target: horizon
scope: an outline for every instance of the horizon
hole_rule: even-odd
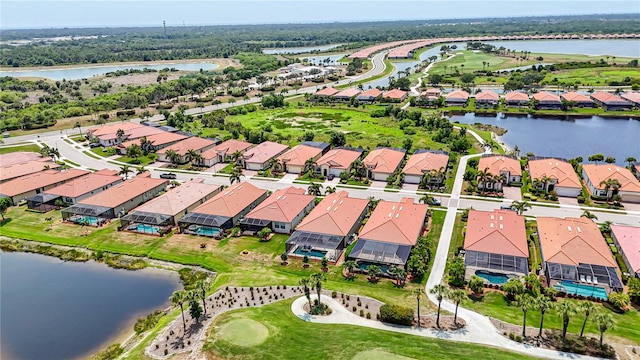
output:
[[[443,1],[439,0],[403,1],[398,2],[379,0],[364,2],[359,0],[327,1],[308,0],[290,1],[193,1],[177,2],[172,0],[151,2],[144,0],[130,2],[94,0],[80,1],[3,1],[0,19],[0,30],[29,30],[103,28],[138,28],[161,27],[164,20],[168,27],[266,25],[298,25],[414,21],[503,19],[535,17],[541,18],[563,16],[595,16],[634,15],[633,6],[637,7],[637,2],[629,0],[608,1],[606,13],[602,13],[601,1],[564,0],[560,2],[524,0],[479,2],[464,0]],[[88,24],[86,18],[95,13],[103,14],[98,22]],[[313,7],[313,11],[300,12],[290,8],[300,6]],[[28,17],[20,16],[28,12]],[[202,11],[193,11],[195,7]],[[293,10],[296,16],[290,15]]]

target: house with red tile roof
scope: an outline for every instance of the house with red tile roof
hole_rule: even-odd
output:
[[[300,144],[287,151],[278,157],[277,160],[282,166],[283,171],[295,174],[302,174],[305,163],[309,160],[311,160],[315,163],[322,155],[322,149],[315,147]]]
[[[405,149],[400,149],[388,148],[384,147],[380,147],[374,150],[373,150],[364,158],[363,162],[367,169],[367,177],[377,181],[385,181],[401,166],[405,156]]]
[[[640,203],[640,183],[628,169],[614,164],[586,164],[582,165],[582,170],[583,178],[591,195],[600,198],[611,198],[616,193],[622,196],[622,202]],[[606,188],[606,182],[611,179],[616,179],[620,185],[619,189]]]
[[[402,198],[400,202],[380,201],[359,234],[357,242],[350,253],[349,258],[358,261],[359,266],[363,268],[371,264],[386,266],[405,266],[412,248],[416,245],[418,238],[425,233],[425,222],[428,206],[424,204],[416,204],[413,198]]]
[[[21,201],[34,196],[40,193],[89,173],[88,171],[76,169],[69,169],[64,171],[50,170],[46,170],[24,176],[0,183],[0,197],[10,197],[14,205],[18,205]]]
[[[496,92],[487,90],[479,92],[475,96],[475,106],[476,108],[480,107],[484,108],[497,106],[499,102],[500,98]]]
[[[626,92],[621,95],[621,97],[625,100],[626,100],[630,102],[636,107],[640,108],[640,92]]]
[[[201,154],[202,158],[201,164],[209,167],[221,162],[233,162],[233,155],[237,152],[241,154],[255,146],[251,143],[234,139],[230,139],[205,151]]]
[[[181,229],[186,233],[212,237],[218,237],[225,230],[238,225],[240,220],[248,213],[255,208],[268,197],[268,192],[253,185],[247,182],[241,182],[232,185],[222,191],[185,215],[179,222]]]
[[[218,185],[205,184],[203,179],[193,179],[169,190],[165,193],[139,206],[120,219],[120,229],[147,234],[159,235],[168,232],[172,227],[176,226],[181,218],[189,212],[222,191],[222,187]]]
[[[162,149],[157,152],[158,157],[158,161],[165,162],[171,162],[167,155],[166,155],[168,151],[172,151],[176,153],[180,156],[178,163],[187,163],[187,157],[186,155],[189,150],[193,150],[197,153],[200,154],[216,146],[219,141],[197,137],[190,137]]]
[[[84,175],[47,190],[32,197],[27,199],[27,204],[28,208],[40,211],[48,211],[59,208],[55,204],[58,200],[65,204],[70,205],[75,204],[83,199],[105,190],[123,181],[122,177],[118,176],[118,171],[114,170],[103,169],[95,172]]]
[[[585,95],[575,92],[568,92],[561,95],[561,99],[568,103],[572,103],[576,106],[581,108],[588,107],[594,107],[595,105],[594,101],[589,97]]]
[[[0,162],[0,183],[34,173],[40,172],[46,169],[56,169],[60,168],[60,165],[52,161],[52,159],[48,157],[45,158],[41,157],[36,159],[17,163],[11,163],[6,165]]]
[[[435,185],[442,184],[445,179],[447,167],[449,160],[449,155],[447,152],[435,150],[416,150],[413,155],[410,156],[403,170],[404,178],[404,183],[416,184],[420,184],[425,175],[431,173],[435,176],[430,176],[428,180],[429,185]],[[441,172],[442,176],[436,175]]]
[[[19,151],[17,152],[13,152],[2,154],[0,154],[0,166],[8,166],[14,164],[30,161],[35,161],[39,160],[43,158],[41,154],[34,152],[23,152]]]
[[[398,89],[392,89],[392,90],[385,92],[382,96],[383,100],[391,102],[401,102],[405,100],[408,96],[408,92]]]
[[[640,227],[636,226],[612,224],[610,225],[611,231],[611,237],[618,251],[630,274],[640,279]]]
[[[446,106],[466,106],[469,99],[470,95],[469,93],[463,90],[455,90],[445,95],[445,102]]]
[[[380,90],[376,88],[372,88],[363,92],[356,96],[356,99],[361,102],[373,102],[380,98],[382,96],[383,92]]]
[[[295,227],[315,206],[315,196],[306,194],[306,190],[302,188],[291,187],[282,189],[276,191],[264,201],[240,220],[240,226],[242,230],[252,231],[257,232],[266,227],[271,228],[274,232],[279,233],[290,234]]]
[[[269,165],[270,161],[283,153],[288,149],[287,145],[280,144],[274,142],[266,141],[246,151],[245,152],[241,160],[243,167],[248,170],[255,170],[257,171],[266,169]]]
[[[532,95],[536,109],[551,110],[558,110],[562,108],[562,103],[560,97],[554,94],[545,91],[541,91]]]
[[[360,92],[361,91],[356,88],[347,88],[333,95],[333,98],[337,101],[348,101],[352,98],[357,96]]]
[[[325,177],[329,175],[340,176],[342,172],[347,171],[353,162],[362,156],[362,150],[359,151],[355,149],[341,148],[335,148],[330,150],[324,155],[316,161],[316,170],[321,173]]]
[[[594,102],[600,106],[606,111],[627,110],[631,110],[633,104],[629,101],[611,93],[605,92],[596,92],[591,94],[591,98]]]
[[[440,106],[442,95],[442,91],[437,88],[430,88],[420,94],[416,99],[416,106],[428,107],[433,106]]]
[[[127,140],[129,134],[135,129],[142,128],[146,128],[146,126],[132,122],[120,122],[118,123],[113,123],[101,125],[98,127],[94,127],[87,130],[86,136],[89,140],[96,139],[98,140],[101,146],[113,146]],[[117,136],[118,130],[122,130],[125,134],[121,137]]]
[[[520,162],[516,159],[512,157],[501,155],[484,155],[478,162],[478,173],[486,172],[494,177],[503,176],[502,180],[491,179],[486,182],[486,189],[490,189],[501,190],[503,185],[508,185],[513,182],[522,182],[522,172]],[[479,177],[478,182],[478,188],[485,189],[485,183]]]
[[[537,217],[537,226],[543,263],[543,270],[549,285],[562,292],[583,294],[589,292],[602,299],[606,300],[606,294],[612,291],[621,291],[623,287],[620,277],[620,271],[608,245],[595,222],[585,217],[577,218],[567,218]]]
[[[162,131],[162,132],[139,138],[132,140],[128,140],[121,143],[117,146],[118,152],[123,155],[126,154],[126,150],[129,146],[134,145],[142,145],[142,139],[146,139],[149,144],[148,151],[157,151],[174,144],[187,138],[187,136],[172,132]]]
[[[512,91],[504,94],[504,101],[506,106],[515,107],[525,107],[529,106],[530,101],[529,96],[525,93],[520,92],[516,91]]]
[[[536,179],[540,181],[537,189],[543,189],[546,185],[546,191],[556,191],[558,196],[569,197],[576,197],[582,193],[582,186],[580,181],[571,164],[564,160],[553,158],[541,158],[528,161],[529,172],[532,182]],[[544,183],[543,179],[547,179],[546,184]]]
[[[322,97],[332,97],[338,93],[340,92],[340,91],[332,87],[327,87],[320,90],[315,93],[315,96]]]
[[[140,205],[152,199],[161,192],[165,191],[168,181],[161,179],[151,178],[149,173],[145,173],[113,186],[105,190],[77,202],[76,204],[62,210],[61,213],[64,221],[80,224],[85,221],[90,225],[98,226],[105,223],[109,220],[125,214]]]
[[[319,259],[325,257],[332,262],[337,261],[359,227],[367,212],[369,200],[365,199],[351,198],[346,191],[338,191],[326,196],[299,224],[290,238],[286,241],[286,251],[292,256],[307,257]]]
[[[464,242],[466,272],[464,276],[467,280],[475,275],[483,278],[486,282],[499,285],[509,277],[517,277],[528,275],[529,271],[528,264],[529,252],[524,217],[511,210],[482,211],[471,209],[468,218]],[[494,282],[499,278],[499,282]]]

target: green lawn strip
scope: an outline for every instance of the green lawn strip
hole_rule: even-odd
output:
[[[15,152],[34,152],[39,153],[40,149],[36,144],[28,144],[30,145],[10,146],[6,146],[0,147],[0,154],[5,154]]]
[[[360,353],[374,349],[414,359],[463,359],[478,358],[499,360],[504,359],[525,359],[529,357],[492,348],[469,344],[420,337],[416,336],[349,325],[334,325],[320,324],[303,321],[292,315],[290,307],[294,299],[290,299],[258,308],[245,309],[223,314],[215,323],[204,349],[216,358],[255,359],[257,353],[261,359],[299,359],[301,354],[307,354],[313,348],[313,359],[351,359]],[[269,329],[269,338],[263,343],[256,346],[238,346],[222,340],[218,330],[225,324],[238,319],[250,319],[262,324]]]
[[[521,310],[517,306],[509,304],[502,293],[492,291],[486,293],[481,301],[467,301],[464,306],[480,313],[514,324],[521,325],[523,316]],[[611,335],[630,340],[636,344],[640,343],[640,311],[632,309],[626,313],[620,314],[611,311],[600,305],[604,311],[609,312],[613,317],[616,324],[614,328],[608,330],[605,334],[605,343]],[[544,328],[562,330],[562,319],[553,309],[545,314]],[[584,319],[584,314],[579,314],[571,316],[568,331],[572,333],[579,333]],[[540,315],[539,311],[532,310],[527,313],[527,323],[531,326],[539,326],[540,319]],[[585,331],[595,337],[600,335],[597,326],[593,323],[589,321]],[[581,301],[566,299],[563,301],[571,301],[579,304]]]
[[[115,148],[111,148],[95,147],[97,148],[92,148],[90,151],[94,154],[95,154],[101,157],[109,157],[117,154]]]
[[[429,261],[427,265],[427,270],[422,278],[424,284],[429,276],[436,254],[437,248],[443,225],[446,214],[446,211],[433,211],[433,215],[432,215],[429,233],[428,232],[427,237],[429,244],[429,248],[430,254]],[[432,209],[434,207],[429,207]]]
[[[221,169],[218,173],[226,174],[230,174],[231,173],[233,169],[235,164],[231,163]]]
[[[82,151],[82,153],[94,159],[98,159],[99,160],[103,158],[99,156],[98,156],[93,153],[89,151]]]
[[[175,310],[166,315],[161,318],[153,329],[149,333],[145,334],[143,339],[132,348],[127,354],[126,358],[130,360],[146,360],[150,358],[145,354],[145,348],[156,338],[158,334],[162,331],[175,319],[180,315],[180,311],[177,309],[173,309]]]
[[[458,248],[463,246],[464,242],[464,234],[466,223],[462,221],[462,215],[457,213],[455,221],[452,235],[449,250],[449,257],[452,257],[457,254]]]
[[[69,164],[76,167],[80,167],[81,165],[68,159],[64,159],[63,161],[65,164]]]
[[[150,154],[145,156],[141,156],[137,158],[130,158],[126,156],[122,156],[113,160],[117,161],[134,165],[139,166],[143,166],[148,165],[156,161],[157,156],[154,154]]]

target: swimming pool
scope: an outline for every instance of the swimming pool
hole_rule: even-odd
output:
[[[83,224],[87,225],[96,226],[98,225],[98,219],[94,217],[76,215],[76,216],[71,218],[74,223],[79,224]]]
[[[597,286],[581,284],[571,281],[563,280],[562,282],[555,285],[554,286],[557,290],[565,292],[569,294],[579,295],[584,297],[588,297],[592,296],[599,299],[606,300],[608,299],[608,295],[605,289],[601,287]]]
[[[159,228],[156,226],[144,224],[137,224],[135,231],[142,233],[157,234],[159,234]]]
[[[294,254],[302,256],[306,256],[310,257],[319,258],[321,259],[326,256],[327,251],[324,251],[315,249],[311,249],[308,251],[303,251],[301,247],[297,247],[294,252]]]
[[[221,233],[220,229],[216,228],[204,227],[198,227],[194,232],[198,235],[212,237],[216,237],[220,235]]]
[[[478,276],[490,282],[488,283],[499,285],[505,284],[508,280],[509,278],[506,274],[495,273],[483,270],[477,270],[474,274]]]

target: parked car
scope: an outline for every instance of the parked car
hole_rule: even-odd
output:
[[[440,206],[441,204],[441,200],[437,198],[433,197],[435,198],[432,198],[430,205]]]
[[[330,174],[327,176],[327,180],[331,181],[332,180],[336,177],[335,176],[334,174]]]
[[[89,144],[90,148],[96,148],[101,146],[100,143],[93,143],[93,142]]]
[[[160,176],[160,178],[167,179],[176,179],[177,177],[178,176],[174,173],[162,173]]]
[[[500,205],[500,209],[508,210],[512,210],[512,211],[514,210],[512,206],[510,205],[502,205],[501,207]]]

